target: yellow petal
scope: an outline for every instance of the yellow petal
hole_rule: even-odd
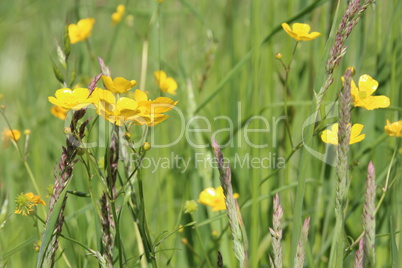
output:
[[[365,134],[359,134],[361,133],[363,128],[364,128],[364,125],[360,124],[354,124],[351,128],[350,144],[353,144],[359,142],[365,138]]]
[[[367,97],[368,96],[372,95],[375,92],[378,87],[378,82],[368,75],[367,74],[363,74],[365,75],[360,76],[359,81],[359,91],[363,92],[362,91],[366,92]]]
[[[301,41],[300,40],[297,34],[293,32],[289,25],[286,23],[282,23],[282,27],[289,36],[297,40],[297,41]]]
[[[134,97],[137,102],[148,101],[148,98],[145,92],[142,91],[137,89],[134,94]]]
[[[322,33],[317,32],[313,32],[305,36],[302,36],[301,39],[303,41],[308,41],[316,38],[322,35],[320,34]]]
[[[105,87],[107,89],[113,92],[115,91],[114,84],[111,78],[111,77],[103,75],[102,76],[102,80],[103,84]]]
[[[322,132],[321,138],[323,142],[335,145],[338,145],[338,136],[337,132],[334,132],[330,130],[326,130]]]
[[[310,26],[308,24],[300,23],[294,23],[292,26],[293,32],[294,32],[300,36],[304,35],[308,35],[308,34],[310,30]]]

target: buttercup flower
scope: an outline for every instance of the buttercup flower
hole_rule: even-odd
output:
[[[145,108],[140,108],[138,104],[135,100],[129,98],[123,97],[116,100],[116,98],[111,91],[95,88],[94,92],[93,92],[91,97],[92,101],[96,108],[98,114],[102,116],[105,119],[116,125],[121,126],[127,121],[131,121],[133,120],[128,118],[136,118],[145,111]]]
[[[323,142],[335,145],[338,145],[338,123],[336,123],[331,126],[331,130],[326,130],[322,132],[321,138]],[[354,124],[351,128],[351,133],[350,140],[349,144],[353,144],[361,141],[365,138],[365,134],[361,134],[362,128],[363,130],[364,125],[360,124]]]
[[[296,23],[292,24],[292,28],[286,23],[282,23],[282,27],[290,37],[294,38],[297,41],[308,41],[316,38],[320,36],[321,35],[319,32],[315,32],[309,33],[310,31],[310,26],[307,24],[300,23]]]
[[[68,88],[64,88],[57,90],[55,94],[55,97],[48,97],[49,102],[53,104],[66,110],[79,110],[91,104],[91,100],[92,99],[88,98],[89,94],[89,90],[86,88],[77,88],[73,90],[72,90]]]
[[[112,14],[111,18],[112,20],[112,24],[114,25],[118,24],[121,20],[125,11],[125,6],[121,4],[117,6],[116,12]]]
[[[134,80],[130,80],[132,81],[127,80],[122,77],[116,77],[113,81],[111,77],[105,76],[103,74],[102,79],[103,83],[106,88],[110,91],[114,93],[124,93],[126,92],[136,85],[138,83]]]
[[[162,92],[167,93],[174,95],[176,95],[176,91],[178,86],[175,80],[171,77],[167,77],[167,74],[163,71],[159,70],[154,72],[154,75],[156,82],[160,88]]]
[[[91,34],[92,29],[95,22],[95,18],[85,18],[87,19],[83,19],[79,20],[77,24],[70,24],[68,27],[68,31],[71,44],[75,44],[76,43],[84,40],[88,38]]]
[[[163,113],[167,112],[173,109],[178,102],[178,101],[175,102],[169,98],[165,97],[158,97],[153,101],[148,98],[145,92],[140,90],[136,90],[134,94],[135,101],[137,101],[139,107],[144,109],[142,114],[134,117],[130,117],[129,120],[135,121],[137,124],[142,125],[154,126],[167,119],[169,115],[164,115]]]
[[[399,121],[391,123],[390,122],[389,120],[386,120],[387,125],[384,127],[385,131],[389,136],[396,137],[402,137],[402,121]]]
[[[202,204],[212,207],[212,210],[215,211],[226,210],[225,197],[223,192],[223,188],[220,186],[216,188],[217,189],[210,187],[205,189],[200,193],[198,201]],[[240,195],[236,193],[232,195],[236,200],[239,196]]]
[[[351,93],[354,103],[354,107],[361,107],[370,110],[381,108],[385,108],[390,105],[390,101],[388,97],[384,96],[371,96],[376,90],[378,86],[378,82],[368,75],[366,74],[359,77],[359,87],[357,88],[355,83],[352,79],[351,86]]]
[[[25,216],[30,214],[34,209],[34,207],[38,205],[38,204],[45,205],[46,205],[44,201],[43,200],[42,201],[40,196],[35,195],[32,193],[22,193],[17,196],[17,197],[15,201],[16,207],[14,213],[17,214],[21,214]]]
[[[7,148],[9,146],[10,142],[10,140],[12,140],[16,142],[20,139],[21,135],[20,131],[19,131],[15,129],[11,130],[7,128],[3,130],[2,135],[2,140],[3,148]]]
[[[62,120],[65,120],[66,119],[68,110],[62,108],[58,106],[53,106],[53,108],[52,106],[50,110],[52,114],[52,115]]]

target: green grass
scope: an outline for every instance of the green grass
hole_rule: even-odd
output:
[[[268,267],[272,241],[268,228],[272,226],[272,197],[278,192],[284,212],[283,225],[283,265],[288,268],[293,260],[291,253],[297,239],[293,237],[306,217],[311,217],[305,267],[328,267],[335,222],[336,168],[312,156],[304,163],[309,152],[302,146],[293,153],[284,122],[284,69],[274,55],[281,51],[285,64],[289,62],[295,42],[280,27],[281,22],[293,20],[310,24],[313,31],[323,33],[318,39],[299,43],[289,73],[287,100],[291,137],[295,146],[301,142],[304,124],[312,112],[315,102],[313,90],[318,91],[324,78],[324,68],[332,42],[328,39],[332,26],[336,30],[346,7],[342,1],[337,14],[335,1],[290,0],[286,1],[214,1],[168,0],[159,5],[154,1],[126,1],[126,15],[133,15],[133,25],[124,22],[111,26],[110,17],[120,1],[78,1],[4,1],[0,3],[0,92],[3,96],[0,103],[6,105],[4,112],[13,129],[31,129],[27,161],[39,186],[42,197],[48,205],[47,187],[54,183],[53,169],[59,160],[65,140],[63,130],[68,124],[52,116],[47,98],[62,87],[53,74],[52,61],[57,62],[55,39],[62,46],[65,22],[76,23],[79,18],[94,17],[96,22],[88,43],[82,42],[72,45],[69,61],[69,72],[76,68],[77,81],[85,87],[100,70],[95,56],[102,56],[113,75],[137,80],[139,87],[148,91],[152,99],[161,95],[153,76],[154,70],[163,69],[179,83],[178,95],[169,97],[180,102],[176,105],[184,115],[185,123],[174,110],[168,119],[154,128],[152,148],[146,155],[155,159],[168,159],[176,155],[191,161],[188,168],[177,167],[140,169],[139,176],[143,183],[145,213],[151,241],[161,243],[155,248],[157,267],[209,267],[207,259],[215,266],[219,250],[226,267],[238,267],[233,251],[226,212],[215,212],[199,203],[197,211],[191,216],[181,211],[185,200],[196,200],[203,188],[220,186],[218,170],[208,165],[196,168],[195,156],[212,157],[211,137],[220,144],[229,141],[229,146],[222,149],[224,156],[231,159],[233,192],[240,194],[239,203],[249,242],[248,254],[250,267]],[[400,139],[384,135],[385,120],[401,121],[402,82],[401,53],[401,1],[379,1],[367,10],[347,41],[348,51],[334,74],[334,82],[323,101],[325,105],[335,102],[342,86],[340,78],[349,65],[356,68],[355,82],[361,74],[368,74],[381,83],[375,94],[389,96],[391,107],[370,111],[355,107],[352,111],[352,122],[364,124],[365,140],[351,146],[349,161],[351,181],[345,220],[345,247],[351,244],[363,231],[361,222],[368,162],[372,160],[376,168],[377,195],[376,204],[382,200],[376,216],[376,263],[378,267],[396,267],[400,253],[402,219],[399,214],[402,186],[400,179],[401,165]],[[13,214],[15,197],[22,192],[36,192],[15,147],[11,146],[0,153],[0,206],[7,200],[6,212],[7,220],[0,232],[0,266],[11,267],[33,266],[39,257],[33,248],[45,229],[41,223],[36,229],[32,217]],[[101,251],[101,234],[96,210],[103,188],[92,166],[93,181],[89,180],[85,166],[79,161],[68,189],[87,193],[92,186],[93,198],[86,198],[69,195],[62,234],[92,249]],[[119,226],[127,267],[140,267],[139,252],[139,233],[126,204],[127,195],[118,199],[116,206],[122,208]],[[97,262],[81,245],[60,237],[62,252],[58,249],[56,267],[97,267]],[[248,168],[234,163],[236,157],[264,158],[273,156],[289,158],[284,168]],[[265,132],[247,132],[243,126],[251,116],[261,116],[268,121],[270,130]],[[208,129],[204,120],[193,120],[196,115],[208,118],[210,131],[198,133],[191,132],[178,139],[183,128]],[[316,151],[323,153],[326,149],[317,132],[310,145]],[[97,141],[99,125],[108,126],[102,118],[98,118],[88,139]],[[303,202],[298,202],[296,193],[301,177],[306,179]],[[344,252],[344,267],[352,267],[356,246],[349,252]],[[248,130],[266,128],[263,120],[255,119],[248,125]],[[220,116],[226,116],[233,121],[234,137],[228,141],[229,121]],[[91,151],[98,160],[105,155],[105,146]],[[138,126],[130,132],[137,142],[143,136]],[[166,148],[156,148],[155,144],[165,144],[177,139],[177,143]],[[46,218],[48,207],[37,209],[39,217]],[[320,131],[338,119],[334,117],[325,121]],[[190,224],[182,233],[176,232],[179,225]],[[249,143],[269,145],[264,148],[253,148]],[[8,126],[1,116],[0,131]],[[189,143],[206,144],[205,148],[196,148]],[[119,167],[122,179],[126,178],[122,163]],[[389,188],[386,193],[381,190],[387,180]],[[134,190],[138,195],[140,190],[136,181]],[[18,146],[24,148],[23,134]],[[218,237],[212,236],[212,231],[218,231]],[[187,238],[187,246],[182,243],[182,238]],[[200,89],[201,77],[205,78]],[[117,246],[113,255],[118,256]]]

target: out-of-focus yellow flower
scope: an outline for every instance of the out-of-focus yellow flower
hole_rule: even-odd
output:
[[[134,80],[130,80],[132,81],[127,80],[122,77],[117,77],[112,80],[112,78],[107,76],[104,76],[103,74],[102,79],[103,83],[106,88],[110,91],[114,93],[124,93],[126,92],[136,85],[138,83]]]
[[[215,211],[226,210],[225,197],[223,192],[223,188],[220,186],[216,188],[217,189],[210,187],[205,189],[200,193],[198,201],[202,204],[212,207],[212,210]],[[239,196],[240,195],[236,193],[232,195],[236,200]]]
[[[189,200],[185,201],[183,208],[184,212],[184,213],[189,214],[194,212],[197,211],[198,205],[194,200]]]
[[[124,14],[125,10],[125,6],[121,4],[117,6],[116,11],[116,12],[112,14],[111,18],[112,20],[112,24],[114,25],[118,24],[121,20]]]
[[[92,103],[91,99],[87,97],[89,96],[89,90],[86,88],[77,88],[73,90],[72,90],[68,88],[63,88],[58,90],[57,90],[55,94],[55,97],[48,97],[49,102],[53,104],[66,110],[79,110],[87,106]]]
[[[386,120],[387,125],[384,127],[385,131],[389,136],[396,137],[402,137],[402,121],[399,121],[391,123],[390,122],[389,120]]]
[[[31,130],[29,129],[25,129],[24,132],[25,135],[30,135],[31,134]]]
[[[178,228],[178,233],[182,233],[184,230],[183,225],[180,224]]]
[[[85,18],[87,19],[83,19],[79,20],[77,24],[70,24],[68,27],[68,31],[71,44],[75,44],[76,43],[84,40],[88,38],[91,34],[92,29],[95,22],[95,18]]]
[[[156,82],[160,88],[162,92],[167,93],[174,95],[176,95],[176,91],[178,87],[178,86],[175,80],[171,77],[167,77],[167,75],[164,71],[160,70],[154,72],[154,75]]]
[[[2,99],[4,95],[2,94],[0,94],[0,101]]]
[[[102,116],[105,119],[116,125],[121,126],[128,121],[133,121],[137,117],[141,115],[145,110],[145,108],[141,108],[135,100],[129,98],[123,97],[118,99],[114,96],[112,92],[98,88],[96,88],[92,94],[91,98],[96,108],[98,114]]]
[[[361,107],[370,110],[381,108],[387,108],[390,104],[390,99],[385,96],[371,96],[376,90],[378,86],[378,82],[368,75],[366,74],[359,77],[359,86],[358,88],[352,79],[351,86],[351,93],[354,103],[354,107]]]
[[[62,108],[58,106],[53,106],[53,108],[52,106],[50,110],[52,114],[52,115],[62,120],[65,120],[66,119],[68,110]]]
[[[288,35],[298,41],[308,41],[316,38],[320,36],[321,35],[319,32],[315,32],[309,33],[310,31],[310,26],[307,24],[300,23],[296,23],[292,24],[292,28],[286,23],[282,23],[282,27]]]
[[[40,196],[35,195],[32,193],[22,193],[17,196],[15,201],[16,207],[14,213],[17,214],[21,214],[25,216],[30,214],[34,209],[34,207],[38,205],[38,204],[45,205],[46,205],[44,201],[43,200],[42,201]]]
[[[7,128],[3,130],[2,135],[2,140],[3,148],[7,148],[9,146],[10,142],[10,140],[12,140],[16,142],[20,139],[21,135],[20,131],[19,131],[15,129],[11,130]]]
[[[132,15],[127,15],[125,19],[125,23],[130,27],[133,27],[134,25],[134,16]]]
[[[337,122],[331,126],[331,130],[326,130],[322,132],[321,138],[323,142],[335,145],[338,145],[338,130],[339,126]],[[351,128],[351,133],[350,140],[349,144],[353,144],[361,141],[365,138],[365,134],[361,134],[361,132],[364,127],[364,125],[360,124],[354,124]]]
[[[134,94],[135,101],[138,103],[139,107],[144,109],[142,114],[138,115],[134,117],[130,117],[129,120],[137,122],[135,124],[143,125],[154,126],[167,119],[169,115],[164,115],[163,113],[167,112],[173,109],[178,102],[178,101],[175,102],[169,98],[165,97],[158,97],[153,101],[148,99],[146,93],[140,90],[136,90]]]

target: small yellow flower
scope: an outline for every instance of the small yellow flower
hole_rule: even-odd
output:
[[[180,224],[178,228],[178,233],[182,233],[184,230],[183,225]]]
[[[225,197],[223,192],[223,188],[220,186],[216,188],[217,189],[210,187],[205,189],[200,193],[198,201],[199,203],[212,207],[212,210],[215,211],[226,210]],[[240,195],[236,193],[232,195],[236,200],[239,196]]]
[[[32,193],[21,193],[16,197],[15,204],[16,202],[16,207],[14,213],[17,214],[21,214],[25,216],[30,214],[34,209],[34,207],[38,205],[38,204],[45,205],[46,205],[44,201],[43,200],[42,201],[40,196],[35,195]]]
[[[133,119],[141,115],[145,110],[145,108],[140,108],[138,104],[135,100],[129,98],[123,97],[116,100],[116,98],[111,91],[96,88],[92,94],[91,98],[96,108],[98,114],[102,116],[105,119],[116,125],[121,126],[128,121],[133,121]]]
[[[53,116],[62,120],[65,120],[66,119],[68,110],[62,108],[58,106],[52,106],[50,110]]]
[[[396,137],[402,137],[402,121],[399,121],[391,123],[390,122],[389,120],[386,120],[387,125],[384,128],[386,132],[389,136]]]
[[[323,142],[335,145],[338,145],[338,127],[339,127],[338,123],[336,123],[331,126],[331,130],[326,130],[322,132],[321,138]],[[349,144],[353,144],[361,141],[365,138],[365,134],[361,134],[362,128],[363,130],[364,125],[360,124],[354,124],[351,128],[351,133],[350,140]]]
[[[25,135],[30,135],[31,134],[31,130],[29,129],[25,129],[24,132]]]
[[[20,139],[21,135],[20,131],[19,131],[15,129],[11,130],[7,128],[3,130],[2,135],[2,140],[3,148],[7,148],[9,146],[10,142],[10,140],[12,140],[16,142]]]
[[[53,104],[66,110],[79,110],[87,106],[92,102],[90,98],[88,98],[89,94],[89,90],[86,88],[77,88],[73,90],[72,90],[68,88],[64,88],[57,90],[55,94],[55,97],[48,97],[49,102]]]
[[[79,20],[77,24],[70,24],[68,27],[68,31],[71,44],[75,44],[76,43],[84,40],[88,38],[91,34],[92,29],[95,22],[95,18],[85,18],[87,19],[83,19]]]
[[[162,92],[167,93],[174,95],[176,95],[176,91],[178,87],[178,86],[175,80],[171,77],[167,77],[167,74],[163,71],[159,70],[154,72],[154,75],[156,82],[160,88]]]
[[[125,10],[125,6],[121,4],[117,6],[116,11],[116,12],[112,14],[111,18],[112,20],[112,24],[114,25],[118,24],[121,20],[124,14]]]
[[[359,77],[359,87],[357,88],[355,83],[352,79],[351,86],[351,93],[354,103],[354,107],[361,107],[370,110],[381,108],[387,108],[390,104],[390,99],[385,96],[371,96],[376,90],[378,86],[378,82],[368,75],[366,74]]]
[[[197,211],[198,204],[193,200],[189,200],[185,201],[183,209],[184,211],[184,213],[189,214],[194,212]]]
[[[103,83],[106,88],[110,91],[114,93],[124,93],[126,92],[136,85],[138,83],[134,80],[130,80],[132,81],[127,80],[122,77],[116,77],[116,78],[112,80],[112,78],[107,76],[104,76],[103,74],[102,79]]]
[[[293,23],[292,28],[286,23],[282,23],[282,27],[288,35],[298,41],[308,41],[316,38],[320,36],[321,35],[319,32],[315,32],[309,33],[310,31],[310,27],[308,24],[298,23]]]
[[[129,120],[134,121],[139,125],[143,125],[154,126],[167,119],[169,115],[164,115],[163,113],[167,112],[173,109],[178,102],[178,101],[175,102],[169,98],[165,97],[159,97],[154,100],[148,100],[146,93],[140,90],[136,90],[134,94],[134,99],[138,104],[140,108],[144,109],[142,114],[138,115],[134,117],[130,117]]]

